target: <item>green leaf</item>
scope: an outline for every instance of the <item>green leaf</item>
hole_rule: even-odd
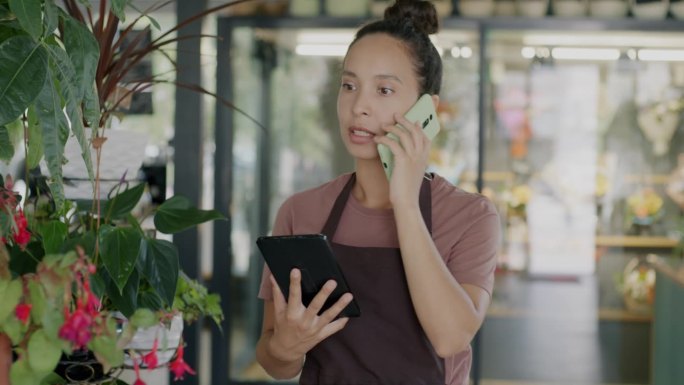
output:
[[[0,302],[0,326],[14,311],[15,307],[19,304],[22,294],[22,285],[19,279],[16,279],[9,282],[5,281],[0,281],[0,298],[3,298]]]
[[[149,309],[142,308],[135,311],[133,315],[129,317],[129,321],[132,326],[136,328],[147,328],[156,325],[159,321],[159,317],[155,315],[155,313]]]
[[[42,134],[44,154],[51,178],[50,187],[55,203],[57,210],[61,210],[64,204],[64,192],[62,182],[62,166],[64,162],[64,150],[66,141],[68,137],[68,123],[61,107],[61,97],[52,79],[48,79],[45,83],[43,89],[36,100],[35,106],[36,110],[36,114],[40,122]]]
[[[28,107],[27,115],[28,119],[28,134],[29,136],[27,161],[29,170],[38,166],[40,161],[43,157],[44,153],[43,146],[42,131],[34,105]]]
[[[22,341],[24,333],[22,333],[22,325],[20,321],[15,317],[9,317],[2,326],[4,332],[11,340],[13,345],[18,345]]]
[[[13,385],[34,385],[40,383],[42,376],[35,374],[31,368],[29,364],[28,359],[24,358],[20,358],[11,365],[10,372],[10,383]]]
[[[85,89],[85,92],[83,100],[84,115],[87,122],[90,124],[93,135],[99,124],[100,116],[100,111],[99,98],[97,94],[97,90],[94,84],[90,87]]]
[[[44,330],[39,329],[31,335],[28,344],[28,351],[29,365],[34,371],[43,375],[46,375],[54,370],[58,363],[61,355],[61,347],[49,339],[46,335]]]
[[[141,248],[141,254],[140,263],[142,267],[142,273],[148,281],[150,285],[164,301],[168,306],[172,306],[178,281],[179,265],[178,250],[174,244],[165,240],[149,239],[145,239]]]
[[[213,220],[226,219],[221,213],[216,210],[200,210],[191,206],[187,198],[180,196],[173,196],[160,205],[154,217],[154,224],[158,231],[168,234],[176,233],[205,222]]]
[[[29,294],[30,301],[32,305],[31,312],[31,317],[34,323],[38,324],[42,324],[44,316],[46,312],[47,304],[45,297],[45,293],[39,284],[35,280],[31,280],[28,284]]]
[[[95,246],[95,236],[94,231],[88,231],[79,237],[73,238],[67,238],[61,247],[59,251],[63,253],[70,251],[75,251],[77,246],[81,246],[84,250],[85,254],[91,256],[94,254]]]
[[[102,260],[111,277],[121,293],[129,277],[135,268],[141,244],[142,236],[137,230],[130,228],[105,226],[100,229],[100,247]]]
[[[125,8],[128,2],[128,0],[111,0],[111,4],[110,2],[112,12],[121,20],[121,22],[125,21]]]
[[[45,312],[42,322],[45,332],[48,337],[54,341],[59,341],[58,336],[59,330],[61,326],[64,322],[64,314],[62,309],[54,309],[54,311],[49,311]],[[56,304],[52,306],[57,306]]]
[[[71,123],[71,131],[78,141],[80,145],[82,158],[87,169],[90,180],[94,181],[93,165],[90,153],[90,144],[85,134],[85,130],[83,126],[83,112],[81,108],[82,98],[79,98],[79,92],[75,70],[70,60],[65,52],[58,47],[53,46],[49,46],[48,50],[54,69],[56,76],[60,81],[60,91],[66,103],[66,111]]]
[[[121,292],[112,280],[108,272],[104,271],[101,272],[101,276],[106,282],[106,291],[107,295],[114,306],[118,310],[127,317],[133,314],[138,307],[137,298],[139,290],[139,285],[140,279],[137,271],[134,269]]]
[[[59,10],[56,4],[53,1],[49,0],[44,2],[44,18],[46,35],[49,35],[53,33],[57,27],[58,21]]]
[[[125,218],[140,200],[145,188],[145,184],[141,183],[134,187],[128,189],[123,192],[117,194],[106,203],[104,213],[106,218],[111,220]]]
[[[15,15],[20,24],[34,39],[38,40],[42,34],[42,23],[41,0],[9,0],[9,4],[10,8]]]
[[[124,355],[123,350],[117,348],[115,336],[103,335],[94,337],[90,342],[88,346],[94,353],[98,361],[103,364],[106,368],[122,366],[124,359]]]
[[[155,292],[151,290],[145,290],[138,293],[138,306],[153,310],[160,310],[164,309],[164,303],[160,296]]]
[[[87,90],[92,90],[94,85],[99,56],[99,46],[97,41],[93,35],[84,24],[71,17],[65,15],[63,24],[64,28],[63,41],[65,49],[75,71],[74,85],[77,92],[75,96],[78,100],[82,100]]]
[[[57,374],[53,372],[52,372],[42,379],[40,385],[63,385],[66,381]]]
[[[0,122],[0,126],[17,119],[42,90],[48,71],[47,53],[45,49],[29,37],[23,35],[12,37],[0,44],[0,73],[4,75],[0,77]]]
[[[52,220],[39,226],[39,232],[42,237],[42,240],[45,252],[50,254],[54,253],[58,253],[66,238],[68,233],[68,226],[64,223],[58,220]]]
[[[4,126],[0,126],[0,160],[7,162],[11,160],[14,154],[14,147],[12,142],[10,138],[8,126]]]

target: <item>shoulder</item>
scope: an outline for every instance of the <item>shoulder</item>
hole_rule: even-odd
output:
[[[335,199],[351,176],[349,172],[318,186],[295,193],[286,199],[281,205],[276,216],[275,226],[273,230],[274,234],[287,234],[319,231],[321,227],[328,215],[334,203]]]
[[[437,213],[444,212],[449,215],[453,215],[457,213],[461,215],[466,215],[471,218],[492,215],[498,215],[495,205],[488,198],[481,194],[468,192],[452,184],[441,176],[435,174],[433,180],[431,181],[433,213]]]
[[[499,229],[499,215],[495,205],[486,197],[480,194],[468,192],[452,184],[441,176],[435,175],[431,183],[432,191],[432,220],[434,236],[444,242],[447,247],[452,246],[470,231],[483,232],[496,239]]]

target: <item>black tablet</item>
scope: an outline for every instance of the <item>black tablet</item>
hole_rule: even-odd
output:
[[[297,268],[301,271],[302,301],[305,306],[309,304],[327,281],[331,279],[336,281],[337,285],[318,314],[332,306],[345,293],[351,291],[334,256],[332,249],[324,234],[305,234],[303,235],[273,236],[263,236],[258,238],[256,242],[264,259],[285,297],[287,300],[289,292],[290,273],[293,268]],[[339,317],[356,317],[360,316],[360,310],[357,302],[353,299],[340,314]]]

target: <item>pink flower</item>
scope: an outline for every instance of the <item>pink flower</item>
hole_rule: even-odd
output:
[[[169,367],[170,371],[174,373],[174,381],[182,380],[186,372],[192,375],[196,374],[194,370],[184,361],[183,357],[184,353],[183,342],[181,341],[177,350],[177,354],[175,360],[170,363]]]
[[[76,349],[83,348],[86,346],[92,337],[90,329],[93,321],[92,317],[87,312],[80,308],[77,308],[72,314],[68,314],[68,309],[65,313],[65,321],[59,331],[59,337],[71,342],[75,345]]]
[[[153,369],[157,367],[158,363],[157,350],[158,352],[158,340],[159,339],[155,338],[152,349],[152,351],[146,354],[142,357],[142,363],[146,365],[147,368]]]
[[[140,377],[140,370],[139,366],[138,361],[134,355],[131,357],[133,358],[134,370],[136,378],[136,381],[131,385],[146,385],[146,384]]]
[[[22,210],[20,210],[14,215],[14,220],[16,224],[16,228],[13,234],[13,239],[15,243],[19,245],[22,250],[23,250],[30,240],[31,236],[30,232],[27,229],[28,224],[26,219]]]
[[[31,304],[20,304],[15,307],[15,316],[25,325],[28,323],[29,319],[30,313],[32,306]]]

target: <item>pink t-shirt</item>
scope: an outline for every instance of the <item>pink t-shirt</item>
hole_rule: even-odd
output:
[[[479,286],[492,295],[495,268],[501,232],[499,217],[495,207],[488,199],[480,195],[466,192],[454,186],[436,174],[431,183],[432,213],[432,236],[437,249],[451,273],[459,283]],[[294,194],[281,205],[274,224],[273,235],[284,235],[318,233],[322,230],[335,200],[351,175],[345,174],[318,187]],[[351,193],[332,241],[339,244],[360,247],[384,247],[399,248],[399,243],[392,209],[372,209],[362,206]],[[445,360],[445,383],[449,385],[466,385],[471,363],[471,349],[464,351]],[[270,273],[265,267],[258,298],[272,300],[272,289],[267,278]]]

